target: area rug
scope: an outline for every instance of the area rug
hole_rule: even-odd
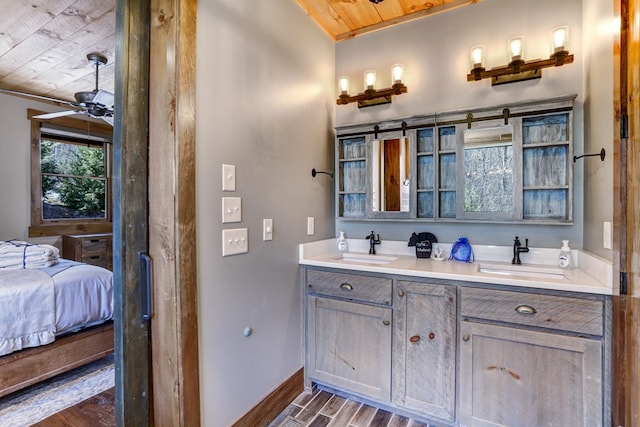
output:
[[[113,354],[89,364],[34,385],[28,388],[11,394],[0,399],[0,425],[4,427],[24,427],[29,426],[65,409],[104,391],[114,386],[115,379]]]

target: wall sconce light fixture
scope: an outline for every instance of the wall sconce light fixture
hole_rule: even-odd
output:
[[[551,33],[551,54],[549,59],[528,61],[524,61],[525,40],[523,36],[512,37],[507,45],[509,61],[508,65],[486,70],[484,66],[485,46],[479,45],[471,48],[471,62],[472,68],[467,77],[467,81],[476,81],[487,78],[492,78],[492,85],[496,85],[541,78],[543,68],[562,66],[573,62],[575,56],[567,51],[569,30],[565,25],[554,29]]]
[[[364,92],[358,94],[353,96],[349,95],[349,77],[344,76],[338,77],[338,89],[340,94],[337,100],[337,105],[345,105],[354,102],[358,102],[359,108],[382,104],[391,103],[393,95],[399,95],[407,92],[407,87],[403,84],[404,76],[404,66],[401,64],[394,64],[391,69],[391,79],[392,85],[390,88],[375,90],[376,72],[372,70],[365,71],[364,76]]]

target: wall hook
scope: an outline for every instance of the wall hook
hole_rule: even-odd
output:
[[[573,159],[574,163],[579,159],[583,157],[587,157],[598,156],[600,157],[601,161],[604,161],[606,152],[604,148],[603,147],[599,153],[590,154],[586,154],[579,156],[574,156]]]
[[[317,174],[326,174],[330,176],[332,178],[334,177],[334,173],[333,172],[319,171],[317,171],[314,167],[311,172],[312,177],[316,177]]]

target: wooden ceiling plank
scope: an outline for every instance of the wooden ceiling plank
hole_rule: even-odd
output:
[[[406,15],[366,27],[336,35],[334,40],[339,41],[346,40],[367,33],[387,28],[414,20],[423,18],[440,13],[448,11],[464,6],[471,5],[477,3],[482,0],[450,0],[439,6],[435,6],[431,8],[421,10],[421,11]]]
[[[296,2],[314,22],[332,38],[335,40],[335,34],[339,34],[344,32],[349,31],[349,27],[343,22],[341,17],[337,15],[335,11],[329,7],[327,0],[296,0]]]
[[[49,49],[73,36],[80,30],[85,28],[89,31],[93,31],[93,22],[111,10],[115,15],[115,5],[108,6],[110,2],[101,2],[97,0],[79,0],[71,7],[66,9],[56,17],[12,49],[0,57],[0,77],[5,75],[40,56]]]
[[[329,7],[333,9],[337,15],[341,17],[343,22],[348,26],[350,30],[355,30],[360,28],[367,27],[380,23],[382,19],[375,6],[367,0],[328,0]]]
[[[84,27],[66,39],[14,71],[0,79],[0,86],[16,90],[26,91],[33,90],[34,86],[33,82],[39,79],[42,74],[49,72],[54,68],[65,71],[69,74],[77,74],[78,78],[89,76],[93,80],[93,68],[88,65],[86,54],[98,50],[107,57],[109,63],[115,59],[115,14],[113,10],[106,13],[91,23],[90,27]],[[66,95],[47,92],[41,92],[36,94],[57,97],[67,99],[73,99],[73,94],[78,90],[69,90]],[[41,89],[52,86],[40,86]],[[2,63],[2,58],[0,58],[0,68]]]
[[[73,4],[75,0],[33,0],[28,2],[20,1],[3,0],[0,5],[2,12],[2,19],[0,22],[0,32],[2,36],[0,39],[0,55],[4,54],[12,49],[52,20],[68,7]]]

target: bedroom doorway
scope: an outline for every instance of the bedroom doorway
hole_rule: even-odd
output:
[[[116,0],[116,117],[114,129],[114,211],[113,215],[114,273],[116,284],[116,425],[200,425],[198,344],[196,294],[195,199],[195,44],[196,0],[147,0],[136,2]],[[143,253],[151,258],[149,272],[152,279],[150,307],[145,305],[140,260]],[[150,308],[150,323],[142,318]]]

